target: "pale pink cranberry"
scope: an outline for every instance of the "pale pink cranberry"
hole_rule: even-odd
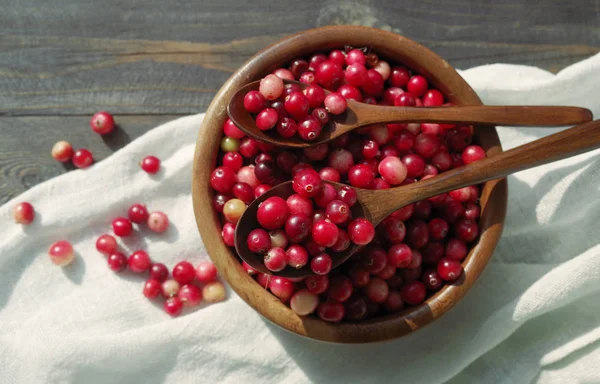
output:
[[[180,288],[180,284],[175,280],[171,279],[164,281],[161,286],[162,293],[163,297],[167,298],[171,297],[176,296]]]
[[[324,104],[328,112],[333,113],[331,114],[338,115],[343,113],[346,111],[347,105],[346,99],[338,93],[332,92],[325,97]]]
[[[221,282],[217,281],[213,281],[205,285],[202,290],[202,295],[205,301],[209,303],[213,303],[220,302],[224,301],[226,297],[226,291],[225,287]]]
[[[122,217],[118,217],[112,221],[113,232],[118,236],[121,237],[128,237],[131,233],[133,229],[131,222],[127,219]]]
[[[52,157],[56,160],[60,162],[66,162],[72,159],[73,153],[73,149],[70,143],[66,141],[57,141],[52,148],[51,153]]]
[[[375,231],[372,223],[366,219],[362,218],[357,218],[350,222],[347,228],[350,239],[354,244],[360,245],[364,245],[370,243],[373,239],[375,235]]]
[[[407,168],[398,157],[390,156],[386,157],[379,163],[378,170],[383,179],[387,182],[392,185],[398,185],[402,183],[406,178],[407,174]]]
[[[160,295],[162,289],[161,284],[158,280],[152,279],[150,279],[145,282],[144,286],[143,291],[144,296],[150,299],[154,298]]]
[[[113,131],[115,124],[113,116],[106,112],[101,111],[94,114],[90,121],[90,127],[97,133],[101,135],[106,135]]]
[[[164,213],[159,211],[156,211],[151,213],[150,212],[147,223],[149,229],[154,232],[161,233],[165,232],[168,228],[169,224],[168,216]],[[231,199],[236,200],[238,199]],[[226,204],[227,207],[227,202]]]
[[[264,109],[266,102],[264,96],[258,91],[254,90],[248,92],[244,97],[244,106],[247,111],[251,113],[257,113]]]
[[[35,212],[34,208],[30,203],[26,202],[22,202],[13,207],[12,212],[13,219],[16,223],[21,224],[28,225],[33,221],[35,216]]]
[[[167,268],[164,264],[160,263],[153,263],[150,267],[149,272],[150,278],[158,281],[162,283],[163,282],[168,279],[169,273],[169,272]]]
[[[260,80],[259,91],[263,96],[267,100],[275,100],[279,98],[283,92],[284,86],[283,80],[278,76],[274,74],[271,74]]]
[[[110,254],[108,258],[107,257],[107,262],[110,269],[115,272],[119,272],[123,270],[127,267],[128,263],[128,259],[127,258],[123,253],[117,252],[113,252],[115,253]]]
[[[273,230],[269,232],[269,236],[271,241],[271,247],[273,247],[286,248],[288,244],[288,239],[284,230],[279,229],[277,230]]]
[[[201,289],[196,286],[192,284],[188,284],[181,286],[176,296],[182,301],[185,306],[192,307],[198,305],[202,300],[202,293]]]
[[[398,312],[404,308],[404,301],[400,292],[398,291],[390,291],[387,298],[385,302],[383,302],[383,306],[388,312],[393,313]]]
[[[344,306],[340,303],[333,301],[327,301],[319,304],[317,311],[317,315],[323,320],[329,322],[340,322],[344,318],[345,310]]]
[[[142,223],[146,222],[148,220],[149,214],[145,205],[139,204],[134,204],[129,208],[128,213],[128,217],[131,222],[139,224]]]
[[[173,317],[180,315],[183,309],[183,303],[180,298],[176,297],[171,297],[166,300],[164,304],[164,309],[166,313]]]
[[[379,60],[375,66],[372,68],[380,74],[384,81],[389,79],[387,78],[389,78],[391,74],[391,70],[390,66],[386,61],[380,60]]]
[[[203,283],[207,283],[215,280],[217,276],[217,270],[214,264],[210,261],[206,261],[198,264],[195,269],[196,273],[196,277],[199,282]]]
[[[228,118],[225,122],[223,126],[223,130],[225,135],[231,138],[236,139],[241,139],[243,138],[247,135],[242,131]],[[263,109],[264,105],[263,103],[259,108],[256,113],[261,110]],[[264,99],[263,102],[264,103]]]
[[[129,256],[128,261],[128,265],[130,269],[134,272],[139,273],[144,272],[149,269],[151,265],[151,261],[149,256],[144,250],[138,250]]]
[[[449,258],[443,258],[438,261],[437,267],[437,271],[440,277],[445,281],[451,282],[456,280],[461,275],[462,271],[462,267],[459,261],[454,260]]]
[[[287,302],[293,294],[295,290],[294,283],[288,279],[281,277],[273,276],[269,283],[269,290],[283,302]]]
[[[425,300],[426,294],[426,287],[422,282],[418,281],[411,281],[413,282],[408,282],[403,285],[401,292],[402,297],[405,302],[411,305],[417,305],[421,303]]]
[[[347,150],[342,148],[338,148],[331,152],[328,158],[328,165],[333,168],[337,170],[341,175],[347,174],[350,169],[354,164],[354,160],[351,152]]]
[[[388,253],[388,264],[395,266],[397,268],[404,268],[409,267],[411,263],[413,258],[413,254],[411,249],[405,244],[396,244],[389,248]]]
[[[462,155],[462,160],[465,164],[469,164],[478,160],[485,158],[485,152],[483,148],[479,146],[475,145],[470,145],[463,150]]]
[[[181,261],[175,265],[172,271],[172,276],[178,283],[182,285],[191,283],[194,279],[196,275],[196,271],[193,265],[186,261]]]
[[[157,174],[160,169],[161,162],[160,159],[154,156],[147,156],[142,159],[142,160],[140,164],[142,169],[149,174]]]
[[[319,303],[319,297],[314,293],[307,289],[303,289],[293,294],[290,300],[290,306],[293,311],[297,314],[301,316],[305,316],[313,313],[316,309]]]
[[[109,255],[113,253],[117,250],[117,243],[116,239],[112,236],[108,234],[104,234],[99,237],[96,242],[96,249],[100,252],[106,255]]]
[[[299,269],[303,267],[308,263],[309,257],[308,253],[305,248],[299,245],[292,245],[286,250],[288,265],[294,268]]]
[[[320,253],[322,254],[317,255],[311,260],[310,265],[312,271],[316,274],[321,275],[325,275],[329,273],[332,267],[332,260],[329,255],[325,253]]]
[[[249,166],[245,166],[240,169],[237,173],[236,178],[237,176],[237,182],[242,182],[246,183],[252,187],[252,188],[256,188],[260,183],[256,176],[254,171],[256,166],[250,164]],[[230,188],[233,188],[234,183]]]
[[[273,70],[273,74],[284,80],[295,80],[293,73],[289,70],[284,68],[279,68],[274,71]]]
[[[288,258],[286,252],[283,248],[276,247],[269,250],[264,257],[264,263],[266,267],[270,270],[274,272],[278,272],[284,269],[288,264]]]
[[[71,263],[74,259],[74,251],[71,243],[65,240],[53,242],[49,248],[48,253],[50,259],[53,264],[63,267]]]
[[[411,77],[406,86],[409,92],[417,97],[420,97],[424,95],[428,88],[428,83],[424,76],[416,75]]]
[[[72,162],[75,167],[81,169],[89,167],[94,161],[92,153],[86,149],[82,148],[75,151],[72,157]]]

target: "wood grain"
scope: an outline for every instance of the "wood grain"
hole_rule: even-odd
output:
[[[362,343],[379,341],[400,337],[425,326],[444,314],[462,298],[473,285],[489,261],[501,234],[506,211],[507,197],[506,179],[496,179],[484,184],[480,201],[482,211],[480,239],[464,261],[464,278],[442,289],[424,303],[395,314],[358,323],[329,324],[310,316],[300,317],[270,293],[261,287],[244,271],[238,258],[220,239],[221,225],[212,204],[212,190],[206,182],[215,163],[219,148],[220,128],[226,118],[225,107],[236,90],[247,82],[259,78],[269,71],[294,57],[344,44],[361,46],[372,42],[374,50],[383,55],[403,62],[427,76],[429,81],[449,97],[456,104],[478,105],[482,102],[465,81],[442,59],[432,52],[408,39],[380,30],[346,26],[307,31],[277,43],[260,52],[225,83],[211,104],[203,122],[203,134],[199,135],[195,152],[192,185],[192,196],[197,225],[208,253],[222,275],[241,298],[271,321],[292,332],[320,340],[348,343]],[[496,130],[482,129],[476,131],[477,140],[485,149],[489,156],[496,155],[502,151]]]

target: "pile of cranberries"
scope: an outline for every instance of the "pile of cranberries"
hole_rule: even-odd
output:
[[[256,126],[263,131],[275,130],[280,137],[289,138],[298,135],[302,140],[313,141],[317,139],[322,131],[323,127],[329,120],[329,113],[336,115],[343,113],[347,107],[346,98],[336,92],[327,93],[317,83],[330,86],[338,80],[332,78],[343,71],[337,63],[323,62],[317,68],[316,74],[301,79],[310,85],[303,90],[296,84],[284,84],[283,79],[292,80],[297,80],[292,71],[287,69],[281,68],[261,80],[258,91],[249,91],[244,98],[244,106],[247,111],[254,115]]]
[[[165,298],[164,309],[170,316],[178,316],[185,307],[197,306],[203,300],[209,303],[219,302],[225,300],[225,286],[217,280],[217,269],[211,262],[203,262],[194,267],[189,261],[182,261],[175,265],[171,272],[172,278],[169,279],[169,271],[164,264],[152,262],[147,252],[143,250],[137,250],[128,256],[118,250],[117,239],[111,234],[102,234],[96,241],[96,249],[107,257],[108,268],[119,273],[127,268],[135,274],[146,274],[148,278],[143,289],[144,296],[151,299],[159,297]],[[158,211],[149,213],[144,204],[134,204],[129,209],[126,217],[117,217],[111,222],[114,235],[121,238],[131,236],[136,226],[147,225],[148,229],[157,233],[164,233],[169,228],[169,219],[165,213]],[[85,168],[93,162],[92,154],[84,149],[73,152],[71,144],[61,140],[52,147],[52,157],[61,162],[72,160],[74,165],[79,168]],[[53,264],[63,267],[74,262],[75,253],[72,245],[67,239],[53,242],[48,250],[48,256]],[[12,214],[15,222],[24,225],[30,225],[35,218],[35,208],[28,202],[22,202],[13,207]],[[92,117],[90,124],[93,130],[102,135],[112,132],[114,128],[114,118],[106,112],[99,112]],[[140,163],[141,169],[150,174],[156,174],[160,169],[160,160],[154,156],[146,156]]]
[[[345,186],[337,190],[330,184],[323,183],[318,173],[312,168],[298,170],[293,179],[293,188],[296,193],[289,196],[287,200],[277,196],[270,197],[261,203],[257,211],[257,220],[261,227],[251,231],[247,238],[247,246],[250,251],[264,256],[264,264],[270,271],[279,272],[288,266],[298,269],[302,268],[308,264],[313,272],[318,275],[327,275],[332,269],[332,259],[329,252],[340,252],[347,249],[351,242],[358,245],[370,244],[376,234],[372,223],[363,218],[352,219],[351,207],[357,202],[357,195],[353,188]],[[233,239],[227,238],[229,244]]]
[[[287,180],[294,180],[295,194],[287,199],[267,199],[260,208],[260,228],[255,230],[248,239],[248,245],[255,252],[265,254],[265,263],[275,274],[261,274],[243,262],[244,269],[262,286],[300,315],[314,314],[328,322],[355,321],[402,310],[405,306],[417,305],[449,283],[459,278],[463,272],[461,263],[479,234],[479,186],[470,186],[436,196],[407,206],[395,212],[382,222],[362,250],[341,266],[330,271],[314,261],[328,250],[340,249],[352,240],[350,221],[345,214],[353,204],[346,199],[356,191],[349,187],[336,192],[321,180],[345,183],[355,188],[382,189],[414,183],[454,168],[482,159],[485,155],[483,148],[473,143],[473,126],[457,124],[377,124],[337,138],[331,142],[300,150],[277,148],[248,137],[228,119],[224,124],[218,165],[211,175],[210,183],[215,191],[213,206],[223,217],[223,241],[233,247],[235,227],[246,206],[273,186]],[[345,98],[372,104],[423,107],[450,105],[439,90],[431,87],[426,78],[400,65],[393,65],[362,49],[333,50],[294,60],[285,68],[278,69],[264,79],[260,89],[249,98],[260,101],[246,108],[259,114],[271,107],[276,113],[270,123],[280,133],[277,126],[286,118],[301,119],[286,108],[286,100],[313,97],[296,90],[288,90],[273,76],[318,85]],[[304,279],[287,279],[276,275],[284,266],[297,267],[309,263],[315,275]],[[322,186],[309,197],[301,185]],[[333,244],[334,233],[339,235]]]

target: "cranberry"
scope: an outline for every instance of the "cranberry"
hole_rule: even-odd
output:
[[[344,318],[345,310],[343,304],[333,301],[327,301],[319,304],[317,311],[318,316],[323,320],[329,322],[340,322]]]
[[[293,73],[289,70],[284,68],[278,68],[272,73],[275,75],[284,80],[295,80]]]
[[[351,244],[351,242],[349,236],[345,230],[339,228],[338,233],[338,238],[336,242],[331,248],[332,251],[337,252],[341,252],[347,249]]]
[[[146,207],[144,205],[140,204],[134,204],[129,208],[128,213],[128,217],[131,222],[139,224],[147,221],[149,214]]]
[[[337,192],[335,188],[330,184],[324,183],[321,189],[314,198],[314,201],[318,207],[322,208],[326,208],[329,203],[336,198]]]
[[[295,192],[304,197],[313,197],[320,191],[322,187],[322,183],[318,173],[312,169],[305,169],[300,171],[294,176],[293,181],[293,188]]]
[[[338,115],[343,113],[346,111],[347,105],[346,99],[338,93],[332,92],[325,97],[324,104],[328,112],[333,113],[331,114]]]
[[[128,261],[129,268],[134,272],[139,273],[143,272],[149,269],[151,265],[151,261],[149,255],[145,251],[139,250],[133,253],[133,254],[129,256]]]
[[[395,274],[395,275],[387,279],[386,281],[390,289],[397,290],[395,289],[400,289],[404,282],[402,276],[399,274]]]
[[[423,262],[431,264],[437,263],[445,254],[445,250],[444,246],[441,242],[433,240],[428,243],[422,250],[422,256]]]
[[[105,135],[111,133],[115,126],[115,124],[113,116],[106,112],[98,112],[93,115],[90,121],[90,126],[93,131],[101,135]]]
[[[164,264],[160,263],[153,263],[150,267],[149,271],[150,279],[153,279],[158,281],[162,283],[162,282],[166,281],[169,275],[169,272],[167,268]]]
[[[259,285],[264,288],[267,289],[269,284],[272,277],[272,275],[262,273],[258,272],[257,275],[256,280]]]
[[[409,92],[416,96],[416,97],[420,97],[424,95],[428,88],[428,83],[424,76],[416,75],[411,77],[406,86]]]
[[[399,66],[392,68],[389,80],[391,85],[394,87],[404,87],[407,85],[410,78],[410,73],[408,69],[404,67]]]
[[[77,168],[86,168],[90,166],[94,161],[92,153],[88,150],[83,148],[75,151],[72,157],[72,161],[73,165]]]
[[[394,87],[390,87],[385,90],[383,94],[383,98],[382,102],[384,105],[388,105],[393,106],[395,102],[395,101],[400,95],[404,93],[404,92],[405,91],[400,88]]]
[[[415,141],[414,148],[415,152],[425,158],[431,158],[439,149],[441,144],[440,140],[437,136],[424,133],[422,133],[417,136]]]
[[[466,219],[475,220],[479,219],[480,213],[480,207],[477,205],[473,203],[467,203],[465,206],[465,211],[464,216]]]
[[[407,171],[407,177],[414,178],[420,177],[423,173],[425,168],[425,163],[424,159],[420,156],[416,154],[407,154],[402,157],[402,161],[406,167]]]
[[[330,282],[330,286],[328,292],[328,296],[329,298],[338,302],[344,302],[349,299],[353,292],[353,285],[351,281],[348,277],[339,275],[331,278]]]
[[[260,81],[259,87],[259,91],[266,100],[275,100],[279,98],[283,93],[284,85],[283,80],[278,76],[274,74],[269,74]]]
[[[190,307],[198,305],[202,300],[202,291],[196,286],[191,284],[182,285],[176,296],[182,301],[182,303],[186,306]]]
[[[414,212],[414,204],[410,204],[392,213],[392,216],[402,221],[406,221],[410,219],[412,216]]]
[[[154,156],[145,156],[140,163],[141,167],[146,173],[151,174],[156,174],[160,170],[161,160]]]
[[[251,158],[255,157],[258,153],[260,149],[259,149],[257,141],[249,137],[244,137],[246,138],[243,138],[240,144],[239,151],[245,158]]]
[[[394,144],[397,149],[402,152],[407,151],[413,148],[415,142],[416,136],[409,131],[403,130],[398,135],[394,140]]]
[[[233,192],[236,197],[246,203],[249,203],[255,199],[255,197],[254,190],[246,183],[236,183],[233,188]]]
[[[329,284],[329,277],[326,275],[313,275],[306,278],[304,282],[308,290],[316,294],[321,294],[328,290]]]
[[[332,61],[327,60],[318,65],[315,72],[315,75],[317,82],[327,89],[336,89],[342,83],[344,76],[344,71],[340,65]]]
[[[257,213],[257,219],[261,226],[267,229],[277,229],[283,227],[289,215],[289,209],[285,200],[277,196],[267,198],[258,208]]]
[[[364,66],[366,63],[366,58],[362,50],[356,49],[351,49],[346,55],[346,64],[349,66],[355,64],[360,64]]]
[[[435,89],[431,89],[426,92],[425,93],[422,98],[424,107],[430,107],[441,106],[444,102],[444,98],[443,94],[439,91]]]
[[[443,258],[438,261],[437,267],[437,271],[442,280],[449,282],[454,281],[459,277],[462,272],[462,267],[459,261],[454,260],[447,258]]]
[[[386,266],[388,262],[387,255],[384,249],[378,246],[369,246],[364,249],[359,256],[361,264],[372,274],[377,274],[381,272]]]
[[[149,229],[154,232],[159,233],[163,233],[168,229],[169,223],[168,217],[165,213],[158,211],[150,213],[147,223]],[[225,204],[224,209],[224,214],[227,216],[229,212],[229,205],[233,203],[234,204],[239,199],[231,199]]]
[[[401,220],[396,217],[390,216],[382,221],[379,227],[382,233],[386,240],[393,244],[401,243],[404,239],[406,234],[406,229],[405,224]]]
[[[378,277],[372,277],[365,288],[365,293],[368,299],[373,302],[377,303],[381,303],[385,302],[389,294],[389,288],[386,282],[382,279]]]
[[[303,140],[308,141],[312,141],[316,139],[320,135],[322,130],[322,126],[320,122],[316,118],[309,116],[304,120],[299,123],[298,128],[298,134]]]
[[[329,121],[329,114],[325,108],[316,108],[312,111],[311,116],[314,118],[323,126],[325,126]]]
[[[476,222],[472,220],[466,219],[462,219],[455,224],[455,232],[459,239],[463,240],[467,243],[473,242],[479,234],[479,228]]]
[[[223,127],[224,134],[229,137],[235,139],[241,139],[245,137],[245,133],[238,128],[230,119],[227,119],[224,124]],[[257,112],[261,110],[264,106],[262,104],[261,107]]]
[[[309,62],[309,70],[314,71],[317,69],[320,64],[326,61],[327,61],[328,57],[326,55],[322,54],[315,54],[310,57]]]
[[[292,83],[290,84],[286,84],[284,85],[284,89],[282,97],[285,101],[285,98],[295,92],[302,92],[302,87],[301,87],[297,84]]]
[[[369,159],[374,158],[378,155],[379,151],[379,144],[373,140],[366,140],[362,149],[362,155],[365,159]]]
[[[318,108],[322,106],[325,99],[325,91],[320,87],[316,85],[310,85],[305,88],[303,92],[307,99],[309,103],[309,107],[315,109],[313,108]]]
[[[341,224],[347,221],[350,217],[350,207],[344,202],[340,200],[331,200],[327,206],[326,211],[327,218],[334,224]]]
[[[73,153],[73,149],[70,143],[63,141],[59,141],[53,145],[51,152],[52,157],[56,160],[60,162],[66,162],[72,159]]]
[[[318,161],[322,160],[327,157],[329,150],[328,146],[325,142],[324,144],[318,144],[311,147],[305,148],[303,151],[307,158],[311,161]]]
[[[314,293],[307,289],[303,289],[293,294],[290,300],[290,308],[297,314],[301,316],[305,316],[313,313],[316,309],[319,303],[319,297]]]
[[[456,220],[464,215],[464,208],[462,204],[458,202],[454,201],[449,201],[446,205],[443,212],[443,218],[450,223],[456,222]]]
[[[249,234],[247,240],[247,245],[249,250],[254,253],[263,253],[267,251],[267,250],[271,248],[271,239],[267,231],[263,229],[253,229]]]
[[[347,100],[351,99],[359,102],[363,102],[363,96],[360,90],[352,85],[344,84],[338,88],[337,92]]]
[[[357,63],[353,63],[346,68],[344,74],[344,78],[347,83],[355,87],[359,87],[365,84],[368,79],[367,70],[364,64]]]
[[[421,279],[427,289],[431,291],[436,291],[440,289],[443,283],[443,281],[439,275],[436,269],[431,268],[424,271]]]
[[[440,151],[433,155],[431,159],[431,161],[432,165],[436,167],[437,169],[441,171],[445,171],[451,168],[452,168],[452,157],[448,152],[442,151]]]
[[[231,192],[233,187],[237,181],[237,177],[235,171],[230,168],[221,166],[217,168],[211,173],[210,182],[212,187],[217,191],[223,193],[227,193]]]
[[[350,207],[354,206],[356,204],[357,200],[357,196],[356,191],[352,188],[348,186],[343,186],[338,190],[337,194],[337,198],[345,203]]]
[[[360,265],[356,265],[351,267],[348,273],[353,285],[358,288],[363,287],[367,285],[370,279],[370,272],[364,267]]]
[[[118,236],[121,237],[126,237],[130,235],[132,231],[133,228],[131,222],[127,219],[122,217],[118,217],[112,221],[113,232]]]
[[[382,77],[384,81],[388,79],[389,78],[391,74],[391,70],[390,66],[386,61],[380,60],[373,66],[373,69],[379,73]]]
[[[375,174],[372,169],[368,166],[364,164],[357,164],[352,167],[349,171],[348,176],[349,183],[353,186],[361,188],[370,189],[373,185]]]
[[[48,252],[49,257],[52,263],[59,266],[65,266],[71,263],[74,259],[74,251],[71,243],[65,240],[61,240],[53,243],[50,245]]]
[[[397,157],[389,156],[386,157],[379,163],[378,170],[384,180],[392,185],[398,185],[402,183],[405,179],[407,175],[407,166]]]
[[[283,172],[287,173],[291,173],[292,169],[298,162],[298,158],[294,153],[290,151],[285,150],[278,153],[276,157],[276,164]]]
[[[162,289],[161,284],[160,282],[154,279],[148,279],[144,285],[143,292],[144,296],[151,299],[156,297],[160,294]]]
[[[299,81],[303,83],[310,84],[315,84],[316,82],[316,78],[314,72],[310,71],[306,71],[299,77]]]
[[[244,261],[242,263],[243,270],[244,269],[248,275],[254,275],[258,273],[259,272]]]
[[[438,240],[443,240],[447,235],[449,231],[449,224],[444,220],[440,218],[433,218],[428,224],[429,231],[432,238]]]
[[[411,93],[405,92],[398,95],[397,96],[394,100],[394,104],[395,106],[408,107],[412,107],[416,106],[416,101],[415,97]]]
[[[267,184],[259,184],[254,190],[254,194],[255,198],[257,198],[259,197],[270,189],[271,189],[271,186]]]
[[[322,180],[336,182],[340,182],[341,178],[339,172],[335,169],[331,167],[324,167],[319,171],[319,175]]]
[[[280,229],[278,230],[274,230],[269,232],[269,236],[271,241],[271,247],[275,247],[286,248],[288,244],[288,239],[284,231]]]
[[[429,230],[427,224],[419,220],[415,220],[410,223],[407,228],[407,237],[409,244],[418,249],[423,248],[429,241]]]
[[[274,276],[269,283],[269,288],[274,295],[278,297],[281,301],[286,302],[290,299],[293,294],[295,290],[294,283],[287,279],[282,277]]]
[[[299,213],[300,214],[294,214],[289,216],[285,224],[285,232],[291,244],[295,244],[299,243],[303,241],[308,237],[311,232],[312,220],[307,216],[303,214]]]
[[[463,150],[462,155],[462,159],[464,163],[465,164],[469,164],[478,160],[485,158],[485,152],[483,148],[479,146],[475,145],[470,145]]]
[[[343,51],[339,50],[333,50],[329,55],[329,60],[332,61],[341,66],[345,66],[345,54]]]
[[[34,208],[30,203],[26,202],[22,202],[13,207],[12,212],[13,219],[16,223],[21,224],[28,225],[33,221],[35,216],[35,212]]]
[[[471,197],[471,190],[469,187],[465,187],[459,189],[448,192],[449,196],[456,201],[463,203],[469,201]]]
[[[305,72],[309,69],[309,64],[306,60],[302,59],[297,59],[293,61],[292,61],[289,68],[295,78],[297,79]]]
[[[179,316],[181,313],[183,309],[183,304],[182,300],[178,297],[174,296],[176,297],[171,297],[166,300],[164,304],[164,309],[166,313],[173,317]]]
[[[353,156],[347,149],[338,148],[331,152],[328,159],[328,165],[333,168],[337,170],[341,175],[347,174],[350,169],[354,164]]]
[[[377,97],[383,93],[384,85],[384,80],[380,73],[372,68],[367,71],[367,80],[361,87],[366,96],[370,96]]]
[[[351,221],[348,225],[348,234],[351,241],[355,244],[360,245],[364,245],[369,243],[373,240],[375,233],[374,229],[373,224],[366,219],[362,218],[358,218]]]
[[[354,295],[344,303],[345,313],[345,319],[351,321],[359,321],[365,319],[368,315],[368,306],[365,298],[360,295]]]
[[[127,267],[128,263],[128,261],[127,257],[123,254],[119,252],[113,252],[107,259],[107,260],[109,268],[115,272],[119,272],[123,270]]]
[[[389,264],[397,268],[405,268],[409,266],[412,261],[412,252],[410,248],[405,244],[396,244],[389,248],[387,255]]]
[[[246,110],[251,113],[258,113],[265,108],[266,104],[265,97],[258,91],[254,90],[248,92],[244,97],[244,106]]]
[[[205,285],[202,290],[202,295],[205,301],[209,303],[214,303],[224,301],[226,297],[226,293],[225,286],[221,282],[217,281],[213,281]]]
[[[309,257],[308,253],[305,248],[299,245],[291,245],[286,252],[288,265],[294,268],[299,269],[303,267],[308,263]]]
[[[309,199],[298,194],[290,195],[286,201],[291,215],[298,214],[302,214],[309,217],[313,215],[313,205]]]
[[[172,273],[173,279],[182,285],[191,283],[194,279],[196,275],[195,267],[190,263],[186,261],[181,261],[174,266]]]
[[[223,165],[224,166],[231,169],[235,172],[239,171],[239,170],[243,165],[243,157],[237,152],[227,152],[223,157],[222,161]]]
[[[368,126],[367,132],[369,137],[373,140],[377,142],[380,146],[388,143],[390,136],[389,131],[385,124],[376,124],[374,125]]]
[[[337,241],[338,235],[338,227],[334,223],[324,220],[313,223],[312,232],[312,239],[319,245],[326,247],[330,247],[334,245]]]
[[[264,258],[264,263],[267,268],[273,272],[277,272],[283,270],[287,266],[288,262],[288,258],[286,252],[283,248],[275,247],[269,250],[266,254]]]
[[[425,300],[426,292],[426,287],[422,282],[418,281],[414,281],[412,282],[408,282],[402,287],[401,292],[402,297],[405,302],[411,305],[417,305],[421,303]]]
[[[264,131],[272,129],[278,123],[279,116],[276,110],[272,108],[266,108],[260,111],[256,117],[256,125],[260,130]]]
[[[117,244],[116,239],[112,236],[108,234],[104,234],[99,237],[96,242],[96,249],[100,252],[106,255],[109,255],[115,252],[117,248]]]
[[[311,270],[316,274],[320,275],[324,275],[328,274],[332,267],[332,260],[329,255],[325,253],[321,253],[313,258],[310,263]]]

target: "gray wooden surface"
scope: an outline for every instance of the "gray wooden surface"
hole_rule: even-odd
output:
[[[295,1],[186,0],[182,1],[147,0],[114,1],[66,0],[55,2],[40,0],[0,0],[0,205],[37,183],[70,170],[48,157],[52,143],[65,138],[77,146],[88,146],[99,160],[156,125],[178,116],[204,111],[221,85],[239,65],[261,48],[286,35],[312,27],[334,24],[361,24],[395,31],[418,41],[437,52],[458,69],[495,62],[535,65],[554,72],[600,51],[600,0],[471,0],[371,1],[365,0]],[[122,131],[105,140],[92,133],[87,124],[90,115],[97,110],[107,110],[115,114]]]

